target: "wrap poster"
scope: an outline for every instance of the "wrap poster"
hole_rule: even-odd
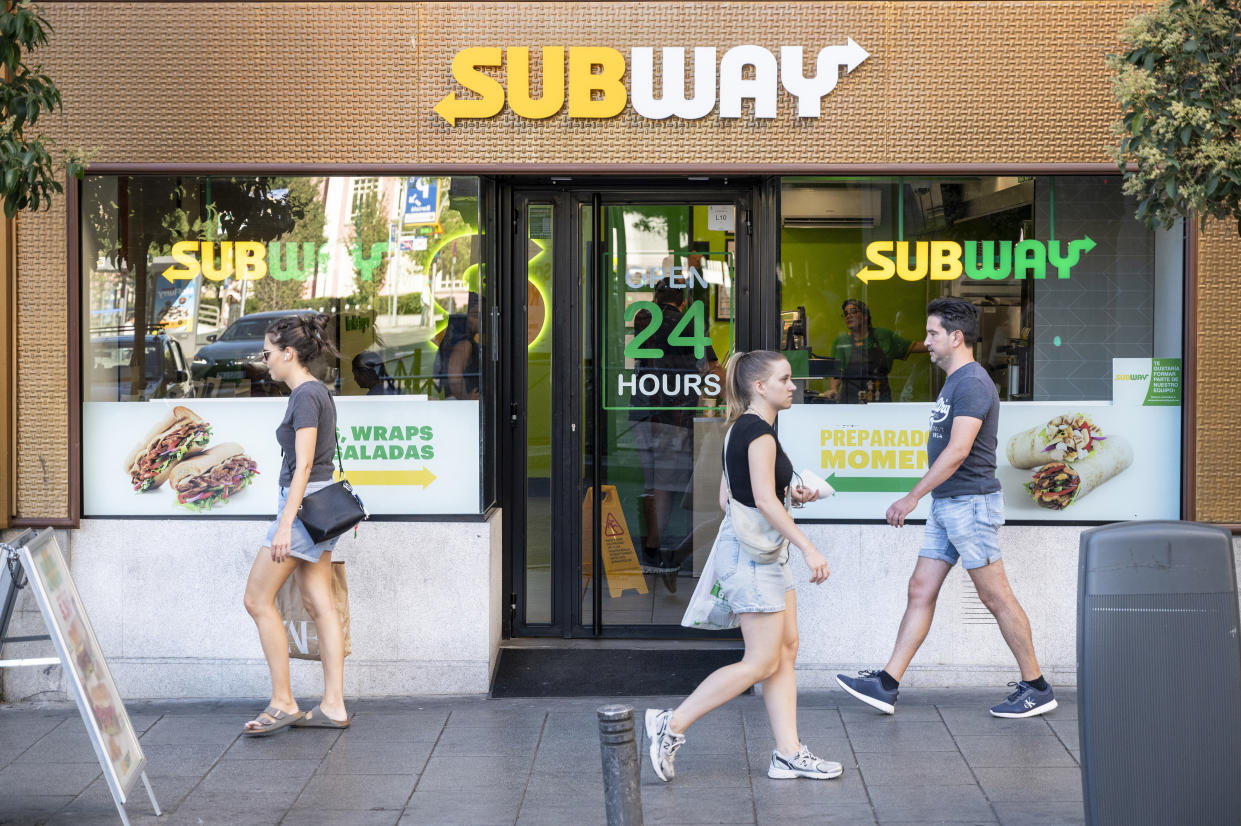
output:
[[[83,404],[83,503],[86,516],[272,516],[275,512],[282,456],[274,434],[286,412],[287,398],[262,399],[175,399],[146,402],[103,402]],[[348,478],[372,515],[475,514],[480,508],[480,473],[479,402],[470,400],[410,400],[394,396],[366,397],[336,397],[342,463]]]
[[[997,476],[1004,494],[1006,520],[1014,521],[1089,522],[1180,518],[1181,414],[1180,406],[1131,406],[1100,402],[1002,402],[997,443]],[[889,505],[909,490],[927,470],[926,441],[930,403],[853,405],[797,405],[779,414],[779,439],[795,467],[808,467],[836,488],[836,495],[793,512],[797,519],[882,520]],[[929,512],[930,497],[924,497],[910,519],[925,519]]]

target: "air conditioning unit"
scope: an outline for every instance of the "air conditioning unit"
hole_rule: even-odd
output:
[[[875,187],[849,185],[843,186],[792,187],[783,189],[781,195],[781,208],[782,226],[789,228],[873,228],[882,222],[882,189]]]

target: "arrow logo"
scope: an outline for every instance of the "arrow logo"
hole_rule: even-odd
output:
[[[451,126],[455,126],[458,116],[465,116],[465,113],[458,108],[459,102],[455,92],[450,92],[434,107],[434,111],[442,117]]]
[[[826,480],[837,492],[852,493],[872,492],[877,493],[906,493],[912,490],[921,477],[840,477],[833,473]]]
[[[847,73],[851,73],[858,65],[869,57],[869,53],[850,37],[845,45],[828,46],[821,49],[816,57],[816,76],[808,79],[802,73],[803,47],[781,47],[781,81],[785,88],[798,99],[798,117],[815,118],[821,116],[821,99],[834,90],[838,80],[838,67],[844,66]]]
[[[355,486],[420,486],[425,489],[437,479],[436,475],[424,466],[418,470],[354,470],[349,472],[347,476],[350,483]],[[339,473],[334,473],[334,478],[339,479]]]

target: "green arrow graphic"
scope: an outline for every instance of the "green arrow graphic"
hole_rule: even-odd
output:
[[[921,477],[840,477],[833,473],[827,479],[828,483],[838,492],[879,492],[902,493],[911,491]]]

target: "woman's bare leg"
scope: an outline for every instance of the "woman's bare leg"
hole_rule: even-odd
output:
[[[741,630],[745,643],[745,652],[741,661],[718,669],[711,674],[672,712],[668,728],[676,734],[682,734],[696,721],[710,711],[722,705],[757,683],[769,678],[779,667],[781,642],[784,631],[784,611],[772,613],[744,613],[740,615]]]
[[[763,697],[778,752],[790,757],[796,754],[801,746],[797,729],[797,690],[795,672],[795,664],[799,641],[798,634],[795,591],[786,591],[786,608],[781,614],[783,621],[780,649],[779,665],[775,673],[763,682]]]
[[[345,720],[348,716],[345,708],[343,693],[344,638],[341,623],[332,595],[332,570],[331,553],[325,551],[316,563],[303,562],[295,572],[306,610],[315,621],[324,676],[324,688],[321,709],[325,715],[334,720]]]
[[[272,681],[271,705],[282,711],[296,714],[298,707],[291,690],[287,632],[276,607],[276,595],[288,577],[301,563],[292,557],[279,564],[272,560],[270,548],[262,547],[252,566],[245,589],[244,602],[246,609],[255,622]],[[258,719],[247,724],[247,728],[258,729],[260,722],[269,716],[263,713]]]

